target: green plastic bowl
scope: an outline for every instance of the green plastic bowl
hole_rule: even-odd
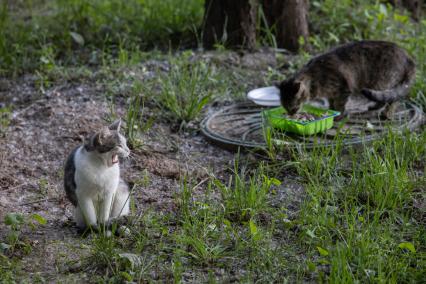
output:
[[[283,107],[279,107],[263,111],[262,113],[272,127],[288,132],[291,132],[300,135],[311,135],[324,132],[332,127],[334,122],[334,117],[340,115],[340,112],[332,110],[327,110],[319,108],[314,107],[309,105],[305,105],[302,107],[302,111],[318,116],[322,116],[327,113],[327,116],[320,118],[316,120],[303,122],[296,120],[283,117],[283,114],[287,113]]]

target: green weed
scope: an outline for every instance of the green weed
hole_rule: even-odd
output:
[[[31,253],[32,249],[31,241],[24,237],[24,231],[28,226],[34,230],[40,226],[46,224],[48,220],[37,214],[33,214],[29,216],[25,216],[19,213],[7,213],[4,219],[5,231],[5,239],[0,240],[0,283],[15,283],[18,281],[18,277],[22,274],[22,265],[20,259],[23,255],[27,255]]]
[[[277,44],[275,34],[275,26],[269,26],[264,12],[261,6],[259,4],[258,13],[257,12],[258,17],[256,23],[256,30],[259,31],[260,35],[261,35],[258,40],[258,45],[263,46],[270,46],[274,48],[277,48]]]
[[[9,126],[12,112],[12,108],[10,107],[1,107],[0,110],[0,135],[6,134],[5,133],[8,126]]]
[[[22,232],[25,227],[29,226],[33,229],[40,225],[44,225],[47,223],[46,219],[41,216],[37,214],[33,214],[27,217],[19,213],[7,213],[4,219],[4,224],[10,229],[6,237],[6,242],[1,242],[0,245],[1,249],[10,255],[13,255],[18,249],[26,254],[31,252],[32,248],[28,240],[22,239]]]
[[[308,150],[301,144],[297,147],[292,149],[292,155],[299,175],[306,177],[310,184],[327,184],[327,181],[335,183],[337,179],[339,170],[344,170],[339,168],[343,159],[343,136],[335,138],[335,145],[330,147],[325,147],[319,144]]]
[[[178,202],[180,210],[180,221],[181,227],[177,230],[175,238],[177,243],[176,253],[181,256],[185,256],[190,257],[194,262],[207,266],[211,265],[215,263],[226,255],[227,245],[223,241],[221,234],[221,224],[217,221],[223,218],[223,213],[211,206],[207,200],[208,194],[204,197],[204,200],[196,201],[193,195],[190,183],[185,177],[181,185],[181,192],[178,197]]]
[[[136,94],[130,99],[129,104],[127,111],[126,118],[126,136],[131,146],[134,148],[141,146],[143,143],[139,137],[141,133],[145,132],[150,129],[154,121],[153,118],[147,119],[144,123],[144,104],[140,95]],[[140,86],[136,82],[135,86]]]
[[[267,208],[267,196],[270,190],[273,185],[278,185],[281,183],[276,179],[267,177],[264,172],[264,169],[261,165],[256,173],[249,177],[243,168],[239,173],[238,162],[235,163],[234,173],[230,178],[227,185],[216,179],[214,180],[214,184],[220,191],[222,198],[226,217],[234,221],[247,221],[254,217],[259,213],[263,211]]]
[[[163,110],[169,113],[169,119],[178,124],[183,123],[187,123],[197,118],[203,109],[212,99],[212,90],[208,87],[211,82],[215,80],[215,75],[211,67],[206,62],[200,62],[190,63],[188,55],[183,58],[172,59],[170,63],[170,68],[169,72],[159,77],[157,84],[161,90],[158,95],[154,96],[153,98]]]
[[[148,273],[152,263],[141,255],[130,252],[124,248],[121,240],[112,236],[108,236],[104,234],[95,234],[91,242],[91,253],[89,257],[85,259],[83,264],[86,268],[95,271],[99,271],[103,274],[102,281],[108,280],[119,283],[125,281],[141,281]]]
[[[0,282],[3,283],[16,283],[17,281],[18,276],[22,273],[21,263],[17,260],[12,260],[4,255],[3,255],[1,251],[0,252]]]

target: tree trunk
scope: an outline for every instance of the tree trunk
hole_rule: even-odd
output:
[[[256,0],[205,0],[205,11],[203,27],[203,44],[205,48],[211,48],[217,43],[223,44],[228,47],[244,47],[250,49],[254,49],[256,46],[256,21],[258,4]]]
[[[263,0],[262,7],[269,26],[270,27],[274,25],[276,26],[276,38],[278,47],[286,48],[291,51],[297,51],[302,47],[299,42],[299,38],[302,37],[305,42],[304,48],[308,48],[307,41],[309,33],[308,24],[308,16],[309,0]]]

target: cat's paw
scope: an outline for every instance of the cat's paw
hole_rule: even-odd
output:
[[[107,223],[105,223],[105,228],[112,232],[117,236],[129,236],[130,234],[130,230],[127,225],[128,225],[129,221],[127,218],[122,218],[123,216],[116,218],[109,219]]]
[[[115,232],[117,236],[126,237],[130,236],[131,233],[129,228],[126,226],[119,226],[116,231],[117,232]]]

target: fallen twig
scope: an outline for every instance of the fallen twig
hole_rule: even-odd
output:
[[[19,204],[19,206],[23,206],[33,204],[42,202],[47,201],[57,200],[59,198],[55,197],[52,197],[54,198],[45,198],[33,201],[23,203]]]
[[[192,190],[194,190],[201,186],[203,184],[211,178],[209,177],[206,178],[202,180],[196,185],[194,186]]]

